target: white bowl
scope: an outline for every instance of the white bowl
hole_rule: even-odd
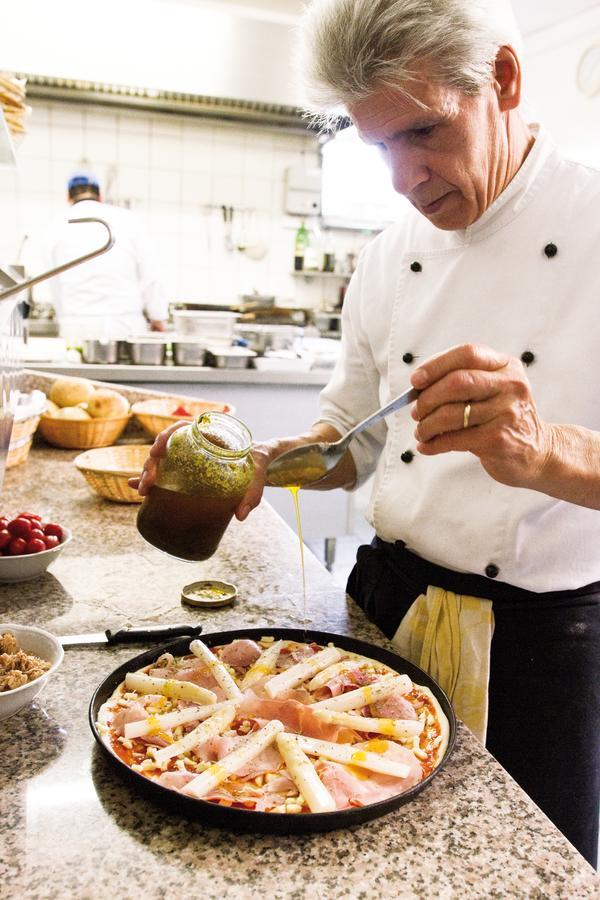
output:
[[[37,627],[8,623],[0,623],[0,635],[10,631],[15,637],[20,648],[27,653],[35,655],[51,663],[50,669],[37,679],[17,688],[8,691],[0,692],[0,721],[12,716],[32,701],[41,691],[50,677],[58,668],[63,660],[64,652],[62,646],[57,638],[50,633]]]
[[[73,537],[70,530],[63,527],[64,539],[57,547],[45,550],[35,554],[26,554],[14,556],[0,556],[0,583],[22,582],[36,578],[45,572],[48,567],[60,554]]]

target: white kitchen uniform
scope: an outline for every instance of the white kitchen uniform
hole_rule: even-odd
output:
[[[541,418],[554,423],[572,423],[600,431],[600,172],[561,158],[551,139],[535,126],[537,140],[514,180],[476,223],[462,231],[440,231],[417,212],[381,234],[365,248],[344,302],[341,358],[321,398],[321,421],[329,422],[342,432],[407,388],[412,370],[430,356],[458,344],[475,341],[524,359]],[[505,486],[494,481],[472,454],[455,452],[427,458],[415,452],[414,421],[406,410],[397,412],[354,441],[351,450],[362,482],[372,471],[376,473],[367,517],[383,541],[404,540],[408,549],[431,562],[459,572],[477,573],[535,592],[569,590],[600,580],[600,513],[527,490]]]
[[[50,280],[51,300],[56,309],[61,335],[67,339],[108,338],[120,339],[148,331],[148,320],[165,320],[168,315],[168,307],[163,289],[158,279],[155,264],[140,226],[135,216],[127,210],[94,200],[83,200],[75,203],[53,228],[49,240],[49,267],[53,267],[92,250],[106,242],[107,231],[99,224],[67,224],[68,219],[98,217],[107,221],[115,238],[115,245],[104,254],[69,270]]]

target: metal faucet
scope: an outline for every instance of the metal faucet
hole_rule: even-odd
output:
[[[100,218],[90,217],[86,218],[74,219],[69,220],[69,224],[98,223],[104,226],[108,233],[107,241],[103,246],[93,251],[24,281],[19,282],[14,279],[10,273],[0,269],[0,302],[28,288],[106,252],[114,245],[115,239],[107,222]]]

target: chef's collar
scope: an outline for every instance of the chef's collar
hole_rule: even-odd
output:
[[[537,123],[530,123],[529,127],[535,138],[534,144],[520,168],[508,185],[477,221],[460,232],[465,242],[482,237],[491,230],[496,230],[514,218],[533,198],[541,186],[538,176],[550,158],[556,151],[556,146],[545,130]]]

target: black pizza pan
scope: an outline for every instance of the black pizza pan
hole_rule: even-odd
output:
[[[456,736],[456,718],[448,697],[434,679],[414,664],[387,649],[346,636],[319,631],[285,628],[261,627],[228,631],[202,635],[202,641],[208,646],[218,646],[242,638],[259,640],[264,634],[279,639],[316,643],[323,646],[333,642],[337,647],[380,661],[400,673],[406,673],[414,682],[429,688],[439,703],[449,723],[448,744],[442,761],[424,780],[401,794],[369,805],[330,812],[293,814],[263,812],[222,806],[206,801],[188,797],[174,790],[164,787],[134,771],[114,754],[101,737],[96,724],[101,706],[112,694],[128,673],[149,665],[167,650],[174,655],[185,655],[189,650],[190,637],[142,653],[115,669],[95,690],[89,709],[89,722],[95,738],[109,762],[136,792],[184,816],[199,819],[207,824],[225,827],[234,831],[253,831],[262,833],[293,834],[322,832],[354,826],[379,817],[409,802],[426,787],[446,763],[453,749]]]

